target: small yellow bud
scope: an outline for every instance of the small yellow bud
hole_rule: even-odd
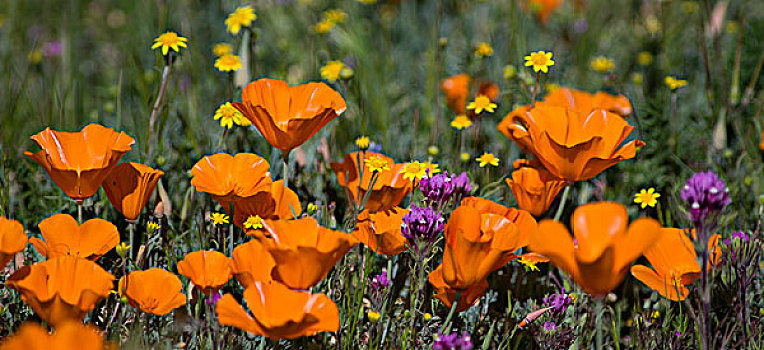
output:
[[[353,78],[354,74],[354,70],[352,68],[348,67],[345,67],[340,70],[340,77],[345,80],[349,80],[349,79]]]
[[[652,318],[656,319],[660,317],[660,312],[657,310],[656,310],[652,312],[651,315]]]
[[[433,145],[428,148],[428,153],[430,156],[434,156],[438,155],[439,151],[439,149],[437,146]]]
[[[381,315],[379,312],[371,311],[367,313],[368,319],[369,317],[370,322],[374,323],[378,322],[381,316]]]
[[[309,203],[307,206],[307,211],[308,215],[312,215],[316,212],[318,208],[316,204],[312,203]]]
[[[123,258],[125,257],[127,252],[130,248],[132,246],[128,245],[127,245],[123,242],[121,243],[115,247],[115,249],[118,255]]]
[[[150,222],[147,224],[147,228],[148,234],[152,234],[154,233],[162,227],[157,223],[155,222]]]
[[[368,149],[370,145],[370,139],[366,136],[359,136],[355,141],[356,146],[361,150],[364,151]]]
[[[463,152],[460,156],[460,160],[463,162],[467,162],[469,161],[471,157],[470,157],[469,153]]]
[[[424,316],[424,320],[426,321],[430,321],[432,319],[432,315],[429,313],[425,313]]]
[[[503,74],[505,79],[511,79],[515,77],[517,73],[516,68],[512,65],[508,65],[504,67]]]

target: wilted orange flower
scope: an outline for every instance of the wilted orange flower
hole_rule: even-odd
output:
[[[249,288],[254,285],[254,281],[259,281],[268,282],[272,280],[271,275],[272,270],[275,265],[273,258],[264,245],[259,240],[252,240],[235,247],[232,254],[233,260],[233,272],[235,277],[245,289]]]
[[[324,126],[336,117],[344,112],[346,108],[346,103],[340,94],[323,83],[309,83],[292,87],[283,81],[271,79],[260,79],[247,85],[244,89],[242,95],[242,103],[232,103],[240,112],[254,124],[266,140],[274,147],[278,148],[285,154],[304,143]]]
[[[25,248],[27,244],[27,237],[21,224],[17,221],[8,219],[0,215],[0,270],[2,270],[11,260],[14,256]]]
[[[464,114],[466,110],[467,101],[469,97],[471,77],[467,73],[462,73],[443,79],[440,84],[440,88],[446,96],[446,102],[448,107],[458,114]],[[498,86],[489,82],[477,80],[478,87],[475,96],[482,95],[486,96],[492,101],[496,101],[499,94],[499,90]],[[470,117],[474,117],[474,113],[471,113]]]
[[[592,94],[587,92],[565,87],[561,87],[548,94],[542,103],[565,108],[585,114],[589,114],[595,110],[603,109],[621,116],[626,117],[632,113],[632,107],[630,101],[623,95],[614,96],[602,91]]]
[[[548,23],[552,12],[553,12],[562,4],[564,0],[523,0],[521,3],[525,11],[529,11],[535,15],[538,21],[544,23],[544,24]]]
[[[242,228],[249,217],[259,216],[262,219],[292,219],[300,216],[302,212],[302,208],[297,194],[292,190],[283,186],[283,180],[277,180],[272,183],[269,190],[260,192],[253,196],[242,199],[234,202],[234,223]],[[247,235],[254,235],[253,230],[247,229]]]
[[[56,258],[23,267],[10,276],[5,285],[20,292],[22,300],[30,306],[41,319],[56,327],[67,321],[81,321],[87,313],[93,309],[98,301],[108,296],[110,290],[112,290],[115,277],[93,262],[88,260],[71,256],[61,256]]]
[[[174,274],[159,268],[153,268],[143,271],[134,271],[128,274],[127,277],[122,277],[119,282],[118,290],[121,295],[126,297],[131,306],[144,312],[159,315],[165,315],[186,303],[186,298],[182,291],[183,287],[179,278]]]
[[[210,250],[204,251],[197,251],[189,253],[177,264],[178,272],[191,280],[191,281],[198,290],[207,295],[218,292],[220,288],[228,282],[232,276],[233,272],[233,263],[231,259],[219,252]]]
[[[37,252],[50,259],[60,256],[68,255],[75,256],[95,261],[119,244],[119,232],[114,224],[99,218],[90,219],[81,225],[71,216],[67,214],[55,214],[41,221],[39,227],[44,240],[34,237],[29,240]]]
[[[276,282],[268,282],[256,281],[253,286],[244,290],[244,299],[252,315],[247,313],[231,294],[226,294],[216,303],[216,311],[219,324],[233,326],[251,333],[273,339],[293,339],[313,335],[320,332],[336,332],[339,327],[339,314],[336,306],[325,294],[311,294],[307,292],[294,291]]]
[[[437,267],[434,271],[429,274],[428,279],[434,288],[435,292],[434,296],[442,302],[447,308],[451,308],[453,303],[456,301],[456,295],[460,290],[453,288],[446,283],[443,277],[442,265]],[[461,290],[461,294],[455,312],[461,312],[473,306],[478,299],[483,295],[488,286],[488,281],[485,279],[480,281],[464,290]]]
[[[639,140],[634,140],[620,146],[634,129],[622,117],[604,110],[596,110],[590,114],[581,113],[560,107],[540,105],[535,108],[521,107],[510,113],[499,126],[499,130],[525,150],[533,154],[553,176],[569,181],[582,181],[587,180],[623,160],[633,158],[636,153],[636,148],[645,144]]]
[[[79,322],[71,321],[59,325],[53,333],[49,333],[47,329],[36,323],[32,322],[26,322],[20,326],[14,335],[9,337],[0,344],[0,349],[5,350],[52,350],[65,349],[98,350],[104,349],[104,341],[99,328],[88,325],[84,325]]]
[[[379,172],[366,205],[363,209],[368,209],[370,213],[388,210],[398,205],[413,189],[414,185],[411,180],[407,180],[401,171],[407,163],[399,163],[391,166],[391,170]],[[393,159],[373,152],[356,152],[345,155],[342,163],[331,163],[332,168],[336,174],[339,185],[345,188],[347,198],[357,207],[368,191],[372,174],[369,168],[364,165],[362,176],[358,175],[359,164],[358,160],[362,158],[379,157],[386,159],[389,164],[394,164]]]
[[[352,234],[373,251],[378,254],[382,254],[390,256],[396,255],[406,250],[406,239],[401,232],[402,218],[410,212],[410,210],[397,207],[390,210],[373,213],[365,210],[358,215],[357,224]]]
[[[661,295],[673,301],[683,301],[689,294],[689,290],[685,287],[697,280],[700,276],[701,269],[696,259],[697,257],[692,242],[683,229],[671,228],[663,228],[657,241],[643,253],[653,268],[641,265],[635,265],[630,268],[633,276]]]
[[[526,211],[508,207],[481,197],[464,197],[460,203],[461,206],[465,206],[475,208],[482,214],[494,214],[502,216],[509,220],[513,223],[518,226],[521,246],[527,246],[530,235],[537,229],[537,221]]]
[[[276,264],[272,272],[272,278],[294,289],[307,289],[324,279],[334,265],[359,241],[351,235],[319,226],[315,219],[307,217],[302,219],[292,220],[268,220],[264,222],[264,228],[272,238],[262,240],[266,248],[271,254]]]
[[[239,153],[234,156],[223,153],[219,153],[205,157],[195,164],[191,171],[191,185],[195,187],[197,191],[208,193],[226,209],[229,202],[253,196],[259,192],[269,190],[272,183],[269,170],[270,166],[266,160],[256,154],[248,153]]]
[[[519,208],[527,211],[539,218],[547,210],[561,190],[567,185],[567,182],[559,179],[550,174],[547,170],[542,167],[521,167],[512,172],[511,177],[505,180],[512,192]]]
[[[30,138],[43,150],[35,153],[29,152],[24,153],[43,167],[55,183],[71,198],[80,201],[95,194],[103,181],[122,156],[131,149],[134,139],[122,132],[118,133],[112,129],[96,124],[90,124],[78,132],[66,132],[54,131],[48,128]]]
[[[164,174],[163,172],[142,164],[130,162],[117,165],[106,178],[102,185],[110,202],[130,222],[135,222],[155,189],[159,180]]]
[[[570,221],[573,228],[573,237],[562,223],[552,220],[541,221],[537,230],[530,238],[529,249],[550,258],[551,262],[572,276],[575,282],[591,295],[604,295],[618,286],[624,278],[630,264],[655,242],[660,235],[661,227],[656,220],[649,218],[639,218],[628,225],[628,215],[625,205],[613,202],[599,202],[579,206],[574,212]]]

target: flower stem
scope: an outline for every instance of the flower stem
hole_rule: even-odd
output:
[[[567,199],[570,189],[570,185],[569,185],[565,187],[565,188],[557,210],[554,219],[555,221],[559,221],[559,220],[562,215],[563,209]]]
[[[534,87],[532,93],[531,104],[531,108],[534,108],[537,95],[539,88],[539,84],[541,72],[539,70],[536,75],[536,77]]]
[[[289,173],[289,168],[288,164],[289,158],[289,151],[282,151],[283,161],[283,172],[282,176],[283,180],[283,184],[285,188],[288,188]]]
[[[461,291],[457,291],[456,294],[455,300],[444,322],[439,331],[442,334],[447,334],[450,332],[451,326],[451,321],[456,310],[462,293]]]
[[[171,67],[173,62],[172,60],[172,56],[170,56],[166,61],[162,74],[162,79],[159,93],[153,107],[149,122],[148,149],[147,155],[148,159],[151,159],[153,148],[153,139],[155,128],[156,120],[159,115],[164,97],[166,93],[166,89],[169,81],[169,76]]]

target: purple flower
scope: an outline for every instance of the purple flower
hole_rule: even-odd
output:
[[[547,332],[553,332],[556,330],[556,326],[554,322],[550,321],[546,321],[543,326],[544,330]]]
[[[417,242],[433,243],[440,233],[442,233],[444,228],[444,220],[440,214],[430,207],[419,207],[413,204],[409,213],[403,217],[402,234],[414,248],[418,251]]]
[[[427,176],[420,180],[419,188],[423,195],[437,207],[443,207],[451,201],[455,202],[459,202],[471,189],[467,175],[463,172],[460,176],[449,175],[447,171],[433,176]]]
[[[707,219],[720,211],[731,203],[726,183],[711,171],[695,173],[687,182],[680,192],[680,198],[690,206],[690,212],[691,218],[696,225],[702,224]]]
[[[372,278],[370,283],[371,291],[372,298],[377,300],[381,298],[383,291],[390,285],[390,281],[387,277],[387,272],[383,271],[382,273],[377,275]]]
[[[211,294],[209,298],[206,301],[207,305],[213,306],[217,303],[220,298],[221,300],[221,295],[217,293],[213,293],[215,294]]]
[[[61,56],[62,52],[62,43],[59,41],[52,41],[44,44],[42,48],[43,55],[48,57],[55,56]]]
[[[681,337],[681,332],[677,331],[675,333],[676,338],[677,337]]]
[[[566,307],[572,303],[572,300],[569,295],[565,293],[564,288],[561,293],[555,293],[543,298],[544,305],[550,306],[554,312],[560,313],[565,311]]]
[[[443,335],[440,333],[438,333],[434,341],[433,346],[433,350],[471,350],[473,347],[472,341],[468,333],[464,332],[460,335],[455,332],[448,335]]]
[[[456,178],[452,177],[452,181],[454,188],[453,192],[455,203],[461,201],[462,197],[467,196],[471,190],[470,181],[465,172],[462,172],[459,176],[455,177]]]

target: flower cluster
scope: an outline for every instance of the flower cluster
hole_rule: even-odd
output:
[[[471,350],[473,347],[472,341],[468,333],[464,332],[460,334],[456,332],[450,333],[452,334],[445,335],[438,333],[433,343],[432,348],[435,350]]]
[[[457,203],[472,190],[466,173],[461,173],[458,177],[453,174],[449,175],[447,171],[433,176],[427,176],[420,180],[419,188],[425,198],[429,201],[436,207],[441,208],[450,203]]]
[[[418,242],[425,242],[430,244],[434,242],[438,236],[444,229],[444,220],[440,213],[429,207],[419,207],[412,204],[410,213],[403,217],[402,234],[408,241],[415,250],[419,251]]]
[[[680,193],[680,198],[690,206],[690,216],[692,220],[696,225],[701,224],[718,213],[731,203],[726,183],[722,180],[712,171],[695,173],[686,183]]]
[[[547,296],[543,298],[543,304],[547,306],[551,307],[554,312],[559,313],[564,312],[567,307],[574,301],[572,299],[567,293],[566,294],[564,288],[561,293],[554,293]]]

